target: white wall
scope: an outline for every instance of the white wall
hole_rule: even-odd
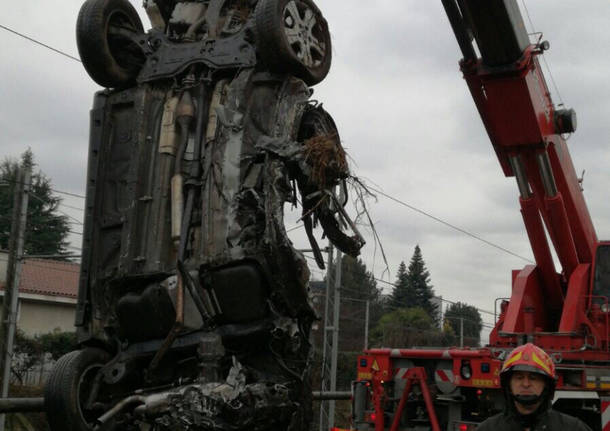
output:
[[[27,335],[31,336],[48,333],[57,330],[64,332],[71,332],[75,331],[74,322],[75,316],[76,304],[54,303],[41,302],[20,298],[20,301],[17,327]]]

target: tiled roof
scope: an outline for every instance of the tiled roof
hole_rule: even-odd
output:
[[[79,273],[79,269],[80,265],[76,263],[43,259],[25,259],[21,272],[20,287],[20,292],[25,293],[63,297],[72,298],[77,298]],[[3,290],[4,286],[0,284],[0,288]]]

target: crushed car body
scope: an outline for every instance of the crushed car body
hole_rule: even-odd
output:
[[[82,6],[77,25],[77,41],[85,69],[96,82],[106,88],[95,95],[91,117],[84,238],[76,322],[80,348],[59,359],[45,388],[45,405],[51,430],[307,430],[312,416],[310,378],[312,350],[308,337],[315,315],[308,296],[309,271],[303,255],[294,248],[284,228],[284,205],[301,203],[303,222],[319,266],[324,264],[312,230],[318,223],[336,247],[355,257],[364,243],[344,209],[346,201],[337,193],[350,174],[335,122],[322,106],[311,100],[311,87],[327,75],[331,58],[330,34],[322,14],[311,0],[274,0],[144,1],[153,28],[144,33],[139,17],[127,0],[87,0]]]

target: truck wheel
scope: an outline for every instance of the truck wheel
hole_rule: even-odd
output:
[[[145,60],[144,56],[136,45],[129,39],[129,34],[144,33],[142,23],[134,7],[126,0],[87,0],[81,7],[77,21],[76,32],[78,50],[84,66],[88,73],[95,82],[104,87],[123,87],[133,82]]]
[[[255,10],[255,24],[257,44],[260,58],[272,71],[282,73],[290,73],[300,78],[309,85],[315,85],[324,79],[328,73],[331,63],[331,40],[327,22],[320,11],[312,0],[259,0]]]
[[[88,431],[94,429],[95,419],[103,414],[103,411],[97,410],[87,406],[96,375],[101,368],[110,358],[107,352],[94,348],[87,348],[83,350],[73,351],[61,357],[55,365],[45,386],[44,393],[44,402],[47,419],[52,431]],[[100,390],[98,394],[104,393]]]

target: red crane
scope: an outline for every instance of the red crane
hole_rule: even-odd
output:
[[[610,395],[610,242],[599,242],[569,152],[565,136],[576,130],[576,113],[553,103],[538,57],[551,46],[541,39],[531,42],[516,0],[442,0],[463,56],[460,67],[505,176],[516,178],[522,215],[536,264],[513,271],[511,300],[503,300],[500,314],[486,347],[475,349],[369,349],[358,359],[358,379],[353,388],[353,430],[417,430],[423,424],[434,430],[468,430],[476,428],[477,423],[502,408],[502,396],[499,384],[499,370],[505,354],[517,345],[533,342],[551,354],[558,369],[557,397],[560,408],[579,416],[595,429],[610,430]],[[419,391],[412,391],[413,385],[421,387]]]
[[[514,346],[527,338],[543,348],[566,351],[579,350],[578,360],[609,360],[608,344],[607,307],[610,279],[607,268],[610,263],[610,245],[598,241],[570,155],[564,135],[576,130],[576,115],[573,109],[560,109],[554,104],[537,57],[550,47],[547,41],[530,42],[516,1],[442,0],[463,55],[460,66],[505,175],[515,177],[519,190],[521,211],[536,263],[514,272],[511,300],[503,306],[500,319],[490,337],[490,346]],[[556,269],[551,250],[552,245],[561,269]],[[475,53],[474,41],[481,56]]]

